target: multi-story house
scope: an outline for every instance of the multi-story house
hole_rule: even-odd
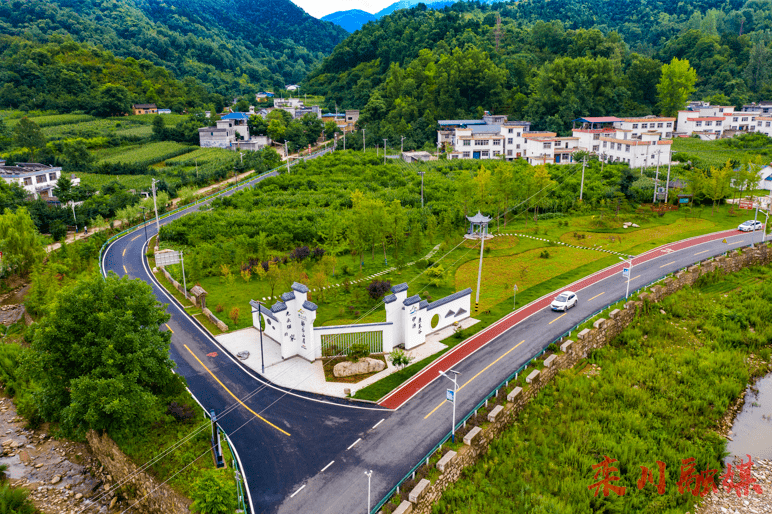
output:
[[[736,127],[741,126],[740,119],[750,115],[739,116],[734,112],[734,106],[706,106],[700,107],[695,110],[684,110],[678,112],[677,123],[676,127],[679,134],[690,136],[694,134],[698,135],[703,139],[717,139],[723,136],[725,130],[743,130]]]
[[[671,150],[672,140],[662,140],[658,131],[645,132],[633,138],[631,130],[618,128],[613,134],[605,134],[600,137],[600,150],[599,155],[601,159],[607,162],[615,162],[626,163],[632,168],[639,168],[671,164]]]
[[[754,113],[758,115],[768,116],[772,116],[772,101],[762,101],[758,104],[754,103],[743,105],[742,112],[747,112]]]
[[[259,150],[266,146],[270,145],[271,141],[267,136],[250,136],[248,125],[249,113],[240,112],[236,112],[225,115],[217,122],[215,127],[204,127],[199,129],[200,147],[215,147],[236,150],[240,149],[253,150]]]
[[[440,129],[438,133],[438,146],[450,151],[449,158],[454,159],[462,158],[479,159],[505,158],[509,161],[523,156],[525,147],[523,136],[530,128],[530,122],[524,121],[507,121],[507,117],[502,115],[493,115],[487,112],[481,120],[439,120]]]
[[[524,157],[531,165],[550,164],[569,164],[575,162],[573,154],[580,150],[579,145],[580,137],[557,137],[556,133],[550,133],[528,132],[524,137],[526,144]]]
[[[61,176],[61,168],[43,164],[33,163],[19,163],[15,166],[6,166],[4,161],[0,161],[0,177],[8,183],[15,183],[20,185],[29,193],[31,197],[46,199],[54,197],[53,190],[56,186],[57,182]],[[72,175],[71,182],[74,187],[80,185],[80,179]]]
[[[756,131],[764,134],[769,137],[772,137],[772,115],[767,116],[758,116],[756,119]]]

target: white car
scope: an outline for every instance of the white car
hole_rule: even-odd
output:
[[[555,311],[566,311],[570,308],[576,306],[578,299],[575,293],[569,291],[565,291],[558,295],[552,303],[550,308]]]
[[[745,222],[738,226],[738,230],[744,232],[760,230],[762,229],[762,223],[759,221],[750,220]]]

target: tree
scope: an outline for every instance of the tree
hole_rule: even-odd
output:
[[[87,172],[91,170],[91,167],[95,159],[93,154],[89,151],[83,139],[78,139],[68,142],[64,145],[63,152],[64,165],[63,169],[66,171],[78,171]]]
[[[2,251],[2,270],[8,270],[12,273],[22,275],[31,270],[34,265],[41,261],[45,253],[44,247],[35,225],[26,208],[20,207],[15,212],[6,209],[0,217],[0,251]]]
[[[121,85],[110,84],[108,83],[102,87],[97,97],[95,107],[93,114],[97,116],[104,117],[121,116],[131,112],[131,106],[130,93],[127,88]]]
[[[46,147],[46,139],[37,123],[24,116],[18,123],[14,130],[14,142],[16,146],[30,150],[31,154],[31,159],[34,163],[35,151]]]
[[[160,330],[160,326],[170,319],[164,307],[158,303],[149,285],[139,280],[130,280],[111,273],[104,281],[98,273],[80,281],[71,288],[62,290],[35,332],[32,344],[32,354],[26,365],[29,373],[39,387],[34,397],[43,419],[59,423],[66,434],[79,435],[90,429],[137,433],[161,416],[165,410],[164,401],[180,394],[185,389],[182,380],[172,372],[175,365],[169,356],[170,332]]]
[[[190,509],[194,512],[199,512],[203,514],[232,514],[237,507],[237,499],[235,495],[235,489],[232,484],[223,471],[213,469],[209,469],[202,472],[201,476],[194,482],[191,493],[191,498],[193,502]]]
[[[725,166],[721,168],[711,168],[709,173],[702,171],[703,176],[702,185],[704,195],[713,201],[712,214],[714,216],[716,203],[727,196],[729,192],[731,180],[733,173],[733,168],[730,162],[727,162]]]
[[[12,139],[12,132],[5,122],[3,118],[0,118],[0,150],[4,150],[11,143]]]
[[[162,115],[158,115],[153,118],[152,125],[152,130],[153,138],[157,140],[162,140],[166,139],[166,132],[165,121]]]
[[[756,43],[752,47],[747,65],[743,73],[743,77],[751,90],[755,92],[759,91],[763,85],[767,83],[772,73],[772,53],[764,43]]]
[[[53,191],[54,196],[56,196],[62,204],[66,204],[70,202],[73,198],[73,189],[72,182],[70,178],[63,174],[57,181],[57,183]]]
[[[685,104],[689,97],[695,90],[695,85],[697,78],[697,74],[695,70],[691,68],[688,59],[680,60],[674,56],[670,64],[666,64],[662,66],[662,77],[657,85],[658,101],[662,116],[675,116],[679,110],[684,108]]]

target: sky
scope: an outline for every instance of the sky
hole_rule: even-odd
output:
[[[339,11],[358,9],[373,14],[387,7],[397,0],[291,0],[297,5],[313,16],[317,18]]]

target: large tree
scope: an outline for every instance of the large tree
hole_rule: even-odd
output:
[[[3,273],[7,271],[21,275],[27,273],[36,264],[42,260],[44,252],[43,243],[38,233],[35,225],[26,208],[22,207],[13,212],[7,209],[0,217],[0,251],[2,255],[0,267]]]
[[[14,130],[14,142],[16,146],[28,149],[31,154],[31,160],[34,162],[35,153],[40,149],[45,148],[46,144],[46,139],[37,123],[24,116],[18,123]]]
[[[105,280],[97,274],[60,293],[35,332],[32,347],[33,352],[28,364],[32,376],[40,388],[34,397],[42,416],[47,420],[59,422],[65,433],[78,435],[89,429],[139,431],[163,413],[165,400],[182,392],[182,380],[171,371],[175,365],[169,357],[170,332],[158,330],[170,317],[155,298],[149,285],[139,280],[131,280],[111,274]]]
[[[121,116],[131,112],[131,95],[127,88],[121,85],[109,84],[105,84],[100,91],[96,102],[96,106],[93,112],[94,115],[105,117],[114,116]]]
[[[657,86],[657,92],[662,116],[676,116],[679,110],[684,108],[687,101],[691,93],[695,91],[695,85],[697,78],[697,73],[690,65],[688,60],[680,60],[674,56],[670,64],[666,64],[662,66],[662,75]]]

